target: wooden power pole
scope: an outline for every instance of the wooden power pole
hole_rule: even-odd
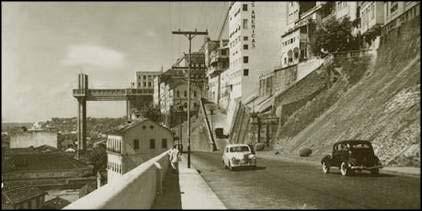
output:
[[[173,31],[172,34],[181,35],[183,35],[188,38],[189,44],[189,54],[188,73],[188,90],[187,95],[188,93],[187,114],[187,128],[188,148],[188,168],[190,168],[191,164],[191,158],[190,153],[191,155],[190,140],[190,109],[191,101],[190,86],[190,82],[191,62],[191,40],[197,35],[208,35],[208,31],[207,30],[204,32],[200,32],[195,29],[195,31],[180,31],[180,29],[177,31]]]

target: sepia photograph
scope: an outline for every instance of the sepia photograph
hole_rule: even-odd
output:
[[[38,2],[1,1],[1,168],[2,210],[31,209],[322,209],[421,209],[420,150],[421,55],[420,1],[156,1],[50,1]]]

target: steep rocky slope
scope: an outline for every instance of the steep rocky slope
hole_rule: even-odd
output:
[[[382,37],[382,41],[376,57],[362,70],[355,67],[358,72],[364,74],[355,81],[339,80],[329,89],[317,96],[305,106],[295,112],[281,129],[275,148],[285,152],[296,153],[301,147],[308,147],[313,148],[315,160],[331,151],[332,144],[337,141],[345,139],[364,139],[372,141],[377,154],[385,165],[420,166],[420,24],[419,17]],[[342,66],[351,65],[347,62],[335,61]]]

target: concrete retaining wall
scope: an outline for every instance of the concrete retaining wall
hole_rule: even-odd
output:
[[[164,177],[168,167],[168,156],[166,151],[160,155],[149,160],[123,175],[120,179],[105,185],[65,207],[64,209],[145,209],[150,209],[156,197],[161,191]]]

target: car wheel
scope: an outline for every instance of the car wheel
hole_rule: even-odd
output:
[[[328,163],[324,161],[322,164],[322,170],[324,174],[328,174],[330,170],[330,166],[327,164]]]
[[[340,169],[342,176],[349,176],[351,172],[351,168],[350,170],[346,162],[342,162],[340,168]]]
[[[372,175],[378,175],[379,173],[379,169],[378,168],[376,169],[372,169],[371,172]]]

